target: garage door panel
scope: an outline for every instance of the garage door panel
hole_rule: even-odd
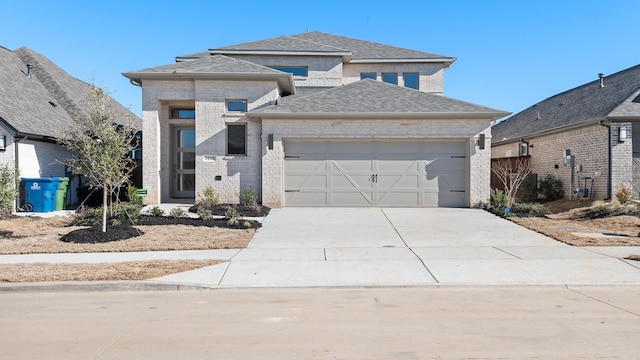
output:
[[[382,159],[378,159],[377,162],[376,172],[415,172],[421,171],[422,164],[418,161],[414,160],[398,160],[396,159],[392,160]]]
[[[285,192],[285,204],[288,206],[328,206],[327,195],[327,191],[306,191],[304,192]]]
[[[324,160],[318,160],[306,159],[304,160],[296,159],[294,160],[289,160],[285,162],[285,169],[287,173],[292,172],[326,172],[328,165],[328,161]]]
[[[432,192],[427,192],[423,193],[423,199],[424,203],[429,204],[433,204],[429,206],[442,207],[460,207],[465,203],[466,195],[464,192],[453,192],[444,190],[446,191]]]
[[[378,175],[376,186],[379,191],[391,191],[391,189],[412,189],[416,191],[420,188],[420,182],[421,176],[414,174],[415,175],[407,174],[400,174],[396,175]]]
[[[369,172],[373,171],[372,166],[370,159],[352,159],[350,160],[337,160],[331,161],[331,168],[332,172],[340,172],[365,171]]]
[[[304,142],[285,142],[284,146],[286,154],[296,156],[308,154],[312,155],[321,154],[325,154],[329,151],[327,149],[328,143],[325,141],[306,141]]]
[[[438,206],[459,207],[467,205],[467,171],[466,142],[362,140],[292,141],[285,140],[285,191],[289,190],[286,195],[285,206]],[[291,154],[292,148],[298,154]]]
[[[374,205],[373,196],[373,191],[347,192],[341,192],[337,191],[331,193],[331,206],[353,206],[355,207],[370,206]]]
[[[289,189],[294,190],[298,190],[302,188],[311,189],[327,189],[328,185],[327,175],[306,175],[302,174],[300,175],[289,175],[287,184]]]
[[[373,183],[371,181],[371,174],[366,174],[360,175],[354,174],[356,175],[331,175],[331,189],[335,190],[352,189],[368,189],[372,188]]]
[[[391,191],[389,192],[379,193],[378,195],[377,202],[378,206],[420,206],[420,194],[418,191],[408,192]]]

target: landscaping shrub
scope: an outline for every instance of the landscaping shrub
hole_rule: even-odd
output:
[[[247,206],[255,206],[257,203],[257,193],[256,189],[250,186],[248,187],[243,187],[241,193],[242,201],[242,205]]]
[[[491,195],[491,199],[492,203],[493,206],[498,208],[503,209],[506,207],[507,201],[507,197],[504,191],[499,190],[495,190]]]
[[[240,223],[240,218],[239,214],[237,210],[233,208],[230,208],[226,210],[225,215],[225,219],[227,220],[227,224],[230,226],[236,226]]]
[[[632,197],[631,191],[621,184],[619,184],[615,195],[620,204],[625,204],[631,201]]]
[[[534,177],[532,181],[530,177],[522,183],[518,189],[516,196],[520,202],[525,202],[525,203],[533,201],[537,198],[537,185]]]
[[[169,212],[169,216],[174,218],[178,218],[187,217],[186,213],[182,208],[176,207],[170,210],[172,211]]]
[[[547,174],[543,179],[539,180],[538,188],[538,192],[545,196],[546,200],[551,201],[560,199],[564,197],[564,194],[562,181],[550,174]]]
[[[19,194],[19,182],[20,180],[18,172],[10,169],[8,164],[6,164],[0,168],[0,215],[5,214],[10,214],[13,210],[13,206]]]
[[[204,220],[208,220],[212,218],[213,217],[212,212],[210,209],[202,207],[200,207],[197,209],[197,213],[200,219]]]
[[[544,205],[536,203],[515,203],[511,210],[511,214],[518,216],[535,217],[541,217],[545,215],[549,212],[547,208]]]
[[[147,214],[151,216],[156,216],[156,217],[165,215],[165,211],[158,207],[159,206],[155,206],[147,210]]]
[[[208,186],[203,190],[203,191],[202,195],[198,193],[198,198],[200,198],[200,202],[202,206],[209,208],[217,205],[219,201],[219,196],[212,187]]]

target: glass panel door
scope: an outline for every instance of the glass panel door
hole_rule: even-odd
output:
[[[172,196],[175,198],[195,198],[195,127],[174,127],[172,133],[173,154],[172,161]]]

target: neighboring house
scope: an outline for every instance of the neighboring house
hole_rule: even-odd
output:
[[[30,178],[70,176],[62,162],[70,156],[69,152],[56,142],[62,131],[73,124],[72,120],[86,116],[88,109],[86,99],[91,85],[74,78],[42,55],[30,49],[23,47],[13,51],[0,47],[0,165],[9,164],[18,169],[21,177]],[[130,124],[136,128],[140,128],[139,118],[114,100],[113,109],[117,122]],[[78,184],[78,177],[72,177],[68,193],[68,203],[78,203],[75,188]]]
[[[443,97],[443,73],[455,59],[448,57],[318,32],[308,32],[219,48],[196,54],[177,57],[175,63],[122,74],[142,87],[144,169],[143,182],[148,191],[147,203],[179,201],[193,202],[207,187],[214,188],[222,202],[239,203],[243,189],[254,188],[265,206],[425,206],[468,207],[488,199],[490,175],[490,122],[509,114],[482,106]]]
[[[528,156],[531,167],[539,180],[549,174],[561,180],[563,184],[565,195],[574,194],[595,199],[608,199],[614,196],[618,186],[622,185],[638,194],[639,174],[637,168],[640,158],[640,64],[606,77],[600,74],[599,79],[551,97],[516,114],[492,127],[492,159]],[[589,191],[578,191],[585,188]]]

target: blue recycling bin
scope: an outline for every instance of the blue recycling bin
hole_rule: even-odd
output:
[[[31,204],[34,212],[51,212],[55,210],[55,201],[57,188],[62,178],[22,178],[21,180],[24,182],[26,194],[26,203]]]

